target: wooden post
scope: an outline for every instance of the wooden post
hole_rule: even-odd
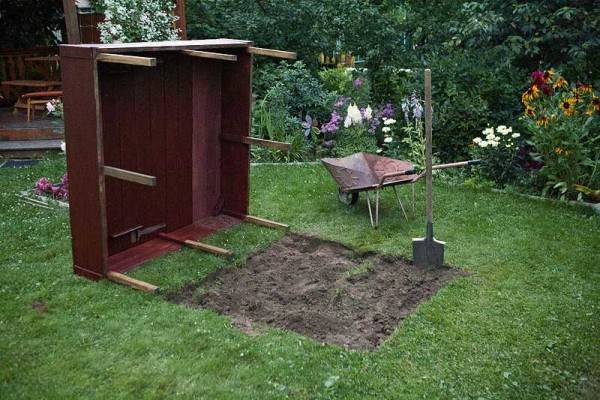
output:
[[[185,0],[175,0],[176,5],[174,11],[175,15],[179,18],[176,22],[176,26],[180,31],[180,36],[181,40],[187,40],[186,12],[185,7]]]
[[[74,0],[63,0],[63,10],[65,18],[65,22],[67,34],[67,40],[69,44],[81,44],[81,39],[79,29],[79,23],[77,13],[77,8]]]

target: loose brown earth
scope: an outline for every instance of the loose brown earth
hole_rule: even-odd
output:
[[[453,278],[466,275],[462,271],[449,268],[430,270],[420,269],[399,258],[374,254],[358,254],[341,244],[294,234],[289,234],[265,250],[252,255],[242,267],[225,268],[216,272],[199,284],[189,284],[180,292],[169,297],[172,301],[209,309],[232,316],[234,323],[244,331],[252,332],[262,324],[295,331],[319,341],[359,349],[373,349],[385,340],[402,320]]]

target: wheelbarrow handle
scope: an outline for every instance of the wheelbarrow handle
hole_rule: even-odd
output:
[[[448,168],[461,167],[465,166],[472,165],[480,164],[481,160],[477,159],[473,160],[471,160],[458,162],[443,164],[437,164],[432,166],[432,169],[444,169]]]
[[[476,165],[481,163],[481,160],[477,159],[473,160],[471,160],[451,163],[443,164],[437,164],[432,166],[432,170],[439,169],[445,169],[450,168],[467,166],[472,165]],[[424,175],[425,177],[425,172],[422,172],[413,179],[413,182],[415,182],[422,178]]]
[[[414,174],[414,169],[410,169],[412,170],[407,170],[403,171],[393,172],[385,174],[381,177],[378,187],[380,189],[383,185],[385,180],[389,178],[401,176]]]

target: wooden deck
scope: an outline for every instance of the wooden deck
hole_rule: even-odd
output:
[[[27,122],[27,117],[25,112],[21,111],[14,113],[12,108],[0,108],[0,157],[5,158],[36,158],[42,156],[45,151],[60,149],[60,144],[64,139],[64,127],[62,119],[48,117],[44,111],[37,111],[35,117],[31,122]]]

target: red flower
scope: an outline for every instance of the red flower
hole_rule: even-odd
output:
[[[550,86],[545,83],[541,83],[539,86],[543,93],[547,95],[551,95],[552,93],[552,89]]]
[[[540,85],[544,83],[544,72],[540,70],[537,70],[531,73],[531,78],[534,82],[535,84]]]

